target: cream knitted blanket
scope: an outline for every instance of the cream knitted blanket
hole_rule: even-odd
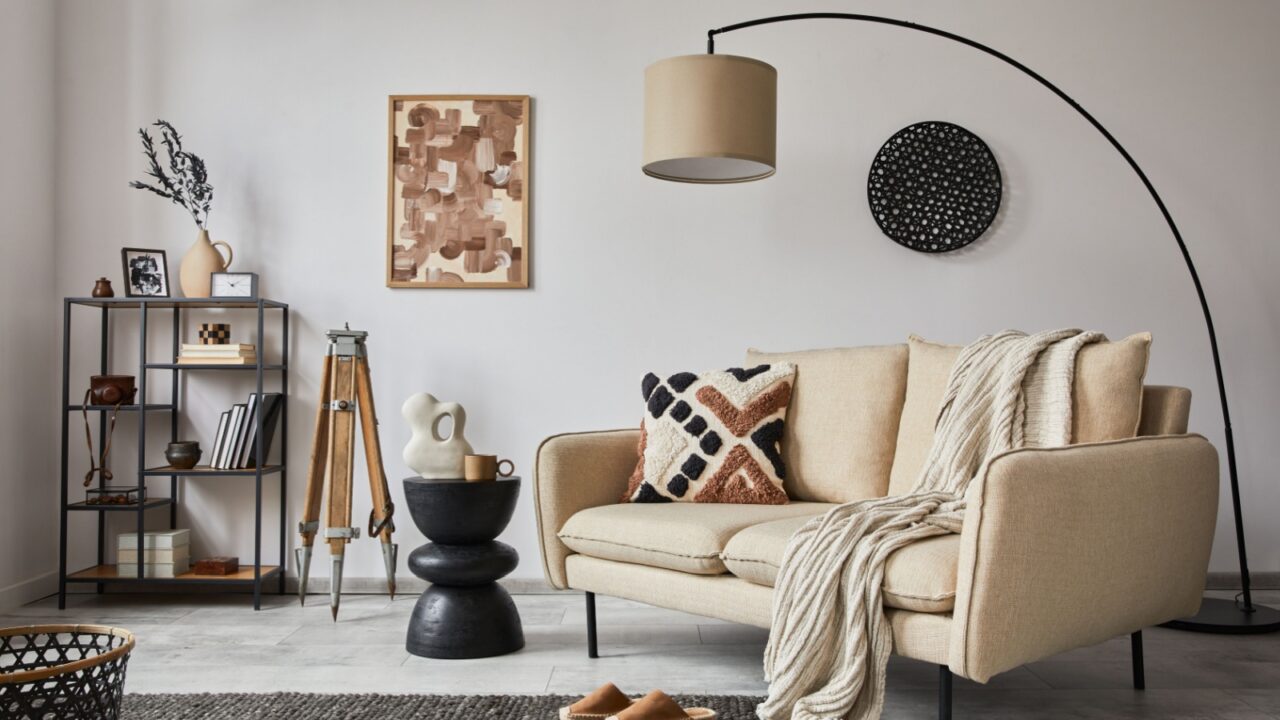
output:
[[[965,509],[965,490],[993,456],[1013,448],[1067,445],[1070,441],[1073,372],[1077,353],[1085,344],[1106,339],[1101,334],[1070,329],[1029,335],[1011,330],[983,337],[963,349],[952,370],[936,423],[934,442],[919,480],[909,495],[846,503],[807,523],[790,539],[776,584],[771,631],[764,657],[765,678],[770,682],[768,698],[756,709],[761,720],[807,720],[815,718],[879,719],[884,700],[885,672],[893,641],[881,599],[885,563],[891,552],[925,537],[960,532]]]

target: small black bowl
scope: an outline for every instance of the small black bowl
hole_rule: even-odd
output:
[[[190,469],[196,465],[202,454],[199,443],[195,441],[179,441],[169,443],[164,454],[171,467],[179,469]]]

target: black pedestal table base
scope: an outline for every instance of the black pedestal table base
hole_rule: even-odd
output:
[[[433,583],[420,597],[412,613],[406,637],[406,650],[417,656],[446,659],[489,657],[509,653],[524,648],[524,636],[518,611],[508,592],[495,582],[516,568],[519,556],[514,548],[493,539],[504,530],[514,511],[520,484],[519,477],[480,482],[412,478],[404,480],[407,504],[417,527],[432,541],[411,552],[408,568],[418,577]]]

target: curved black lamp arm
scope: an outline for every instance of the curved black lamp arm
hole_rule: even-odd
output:
[[[1051,91],[1085,118],[1120,154],[1139,178],[1156,204],[1173,235],[1188,269],[1202,309],[1210,342],[1223,418],[1242,586],[1243,609],[1247,612],[1253,611],[1239,492],[1235,450],[1223,373],[1213,320],[1200,278],[1180,232],[1164,202],[1147,176],[1130,154],[1104,126],[1077,102],[1054,84],[1022,63],[999,51],[971,39],[937,28],[880,16],[844,13],[802,13],[768,17],[736,23],[707,31],[707,53],[714,54],[715,35],[765,24],[806,19],[835,19],[859,21],[894,26],[939,36],[971,47],[994,57],[1018,69]]]

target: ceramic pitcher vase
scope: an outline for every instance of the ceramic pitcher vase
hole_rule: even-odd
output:
[[[201,229],[197,239],[181,260],[179,271],[179,283],[184,296],[190,298],[206,298],[211,296],[211,273],[225,271],[231,264],[233,257],[232,248],[226,243],[221,241],[211,242],[207,229]],[[226,250],[225,258],[214,246],[220,246]]]
[[[412,431],[411,439],[405,447],[402,456],[407,465],[425,479],[462,479],[464,475],[464,457],[474,452],[464,436],[466,413],[460,404],[453,402],[442,402],[429,394],[421,393],[412,396],[405,401],[401,411]],[[452,430],[446,438],[440,434],[440,424],[447,417],[452,419]]]

